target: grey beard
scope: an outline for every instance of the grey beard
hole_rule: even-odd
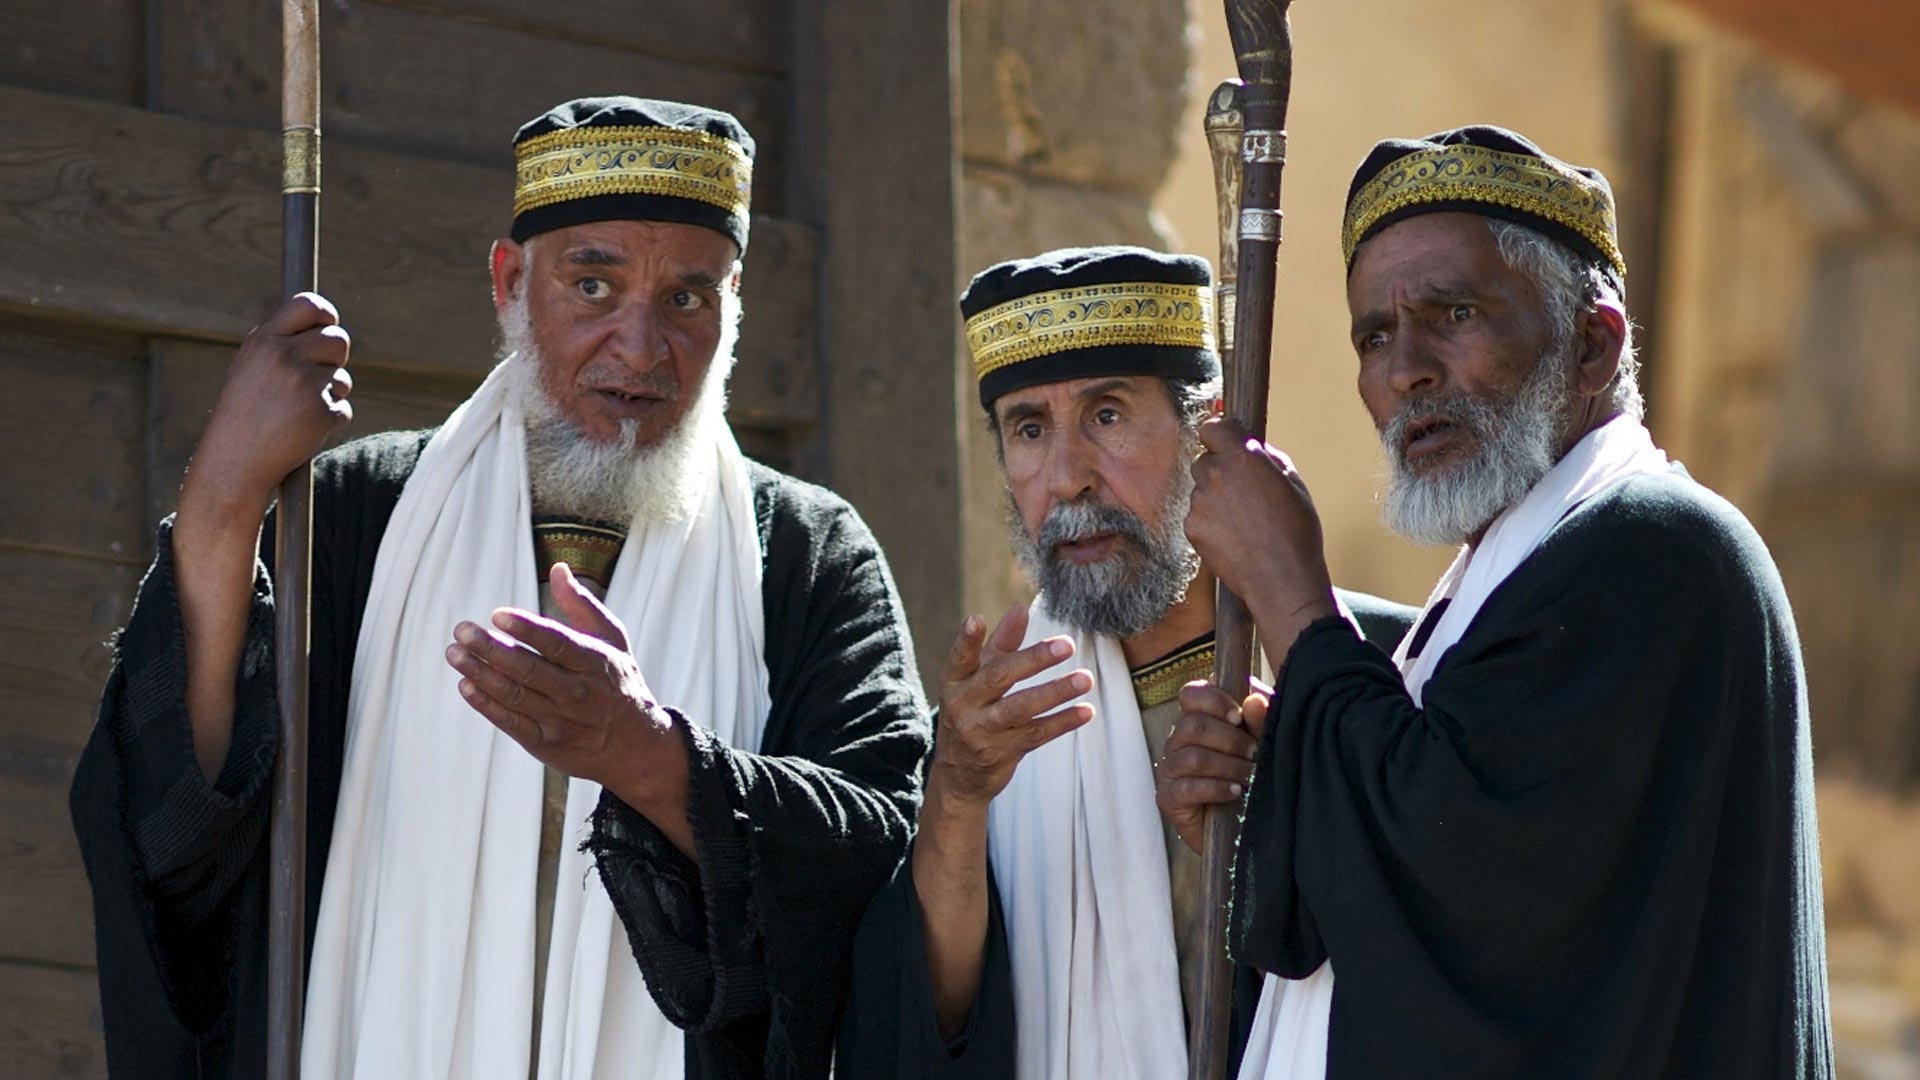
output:
[[[1556,463],[1573,373],[1572,343],[1551,350],[1539,360],[1520,388],[1507,399],[1491,402],[1457,391],[1415,399],[1404,405],[1381,433],[1389,470],[1382,512],[1386,526],[1415,543],[1434,546],[1461,545],[1526,495]],[[1403,456],[1404,434],[1410,424],[1439,413],[1463,427],[1470,440],[1466,456],[1441,460],[1419,473],[1411,469]]]
[[[532,337],[525,293],[511,300],[501,319],[502,355],[507,367],[509,399],[523,411],[528,480],[535,515],[579,518],[617,524],[685,521],[696,512],[711,466],[704,454],[724,425],[725,383],[731,369],[736,320],[731,311],[722,311],[722,337],[704,381],[691,391],[697,395],[682,420],[651,446],[636,447],[637,420],[620,420],[617,438],[595,439],[561,411],[540,381],[541,358]]]
[[[1088,500],[1053,505],[1042,523],[1039,538],[1029,536],[1015,509],[1009,515],[1018,557],[1039,588],[1048,614],[1066,624],[1087,633],[1128,637],[1156,625],[1184,596],[1198,569],[1198,557],[1185,537],[1184,528],[1193,486],[1190,474],[1184,468],[1162,509],[1160,529],[1151,531],[1138,516],[1123,508]],[[1120,540],[1113,555],[1093,564],[1076,564],[1056,553],[1059,544],[1099,533],[1112,533]]]

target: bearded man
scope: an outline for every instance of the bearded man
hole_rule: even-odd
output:
[[[1392,661],[1369,647],[1336,615],[1311,499],[1286,456],[1220,421],[1205,428],[1187,534],[1223,582],[1246,598],[1279,672],[1272,695],[1249,698],[1243,719],[1263,731],[1236,864],[1231,935],[1236,960],[1301,982],[1256,1018],[1253,1040],[1292,1038],[1279,1014],[1321,995],[1326,1077],[1831,1077],[1832,1071],[1807,701],[1792,613],[1769,552],[1739,512],[1666,459],[1643,427],[1610,187],[1597,171],[1570,166],[1509,131],[1475,126],[1377,146],[1356,172],[1343,235],[1359,388],[1391,464],[1385,520],[1410,540],[1462,547]],[[1234,704],[1216,689],[1193,695],[1192,729],[1228,728]]]
[[[744,459],[723,417],[748,223],[752,138],[726,113],[664,101],[606,97],[565,103],[519,130],[513,234],[493,245],[492,277],[505,358],[436,432],[376,435],[316,460],[304,1075],[330,1077],[825,1077],[852,929],[905,848],[928,731],[905,622],[882,554],[853,510],[835,496]],[[73,810],[94,889],[108,1058],[117,1075],[254,1077],[263,1071],[267,780],[276,751],[271,580],[255,553],[274,484],[348,418],[347,338],[331,305],[309,293],[278,309],[241,347],[137,599],[73,793]]]
[[[1184,685],[1212,674],[1213,580],[1184,537],[1197,425],[1215,398],[1220,365],[1211,344],[1210,273],[1205,261],[1133,248],[1064,249],[992,267],[975,278],[960,301],[987,415],[1010,493],[1014,545],[1040,590],[1033,605],[1013,607],[990,633],[980,617],[968,618],[948,660],[920,828],[908,863],[873,903],[856,944],[855,977],[837,1065],[846,1076],[1033,1078],[1078,1080],[1185,1075],[1186,1025],[1197,1008],[1202,886],[1197,831],[1200,794],[1232,791],[1247,781],[1254,743],[1243,730],[1220,739],[1230,758],[1220,765],[1168,745]],[[1352,600],[1388,649],[1411,622],[1412,610],[1357,595]],[[1243,1034],[1260,988],[1257,978],[1242,979],[1236,1006]],[[1167,819],[1156,813],[1155,765],[1181,779],[1165,783]]]

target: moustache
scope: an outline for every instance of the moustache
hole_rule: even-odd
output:
[[[1126,509],[1089,500],[1059,503],[1050,509],[1039,530],[1038,543],[1042,550],[1052,553],[1061,545],[1109,534],[1131,542],[1143,549],[1149,546],[1150,540],[1146,527],[1139,517]]]

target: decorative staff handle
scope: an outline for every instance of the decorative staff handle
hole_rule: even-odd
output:
[[[1244,124],[1242,105],[1243,82],[1236,78],[1223,81],[1211,95],[1203,124],[1213,169],[1220,253],[1214,278],[1216,342],[1224,373],[1233,369],[1238,253],[1238,227],[1242,173],[1240,155]]]
[[[312,491],[311,465],[302,464],[283,480],[278,493],[276,544],[276,682],[280,712],[279,744],[275,767],[269,850],[268,1032],[267,1075],[274,1080],[295,1080],[299,1074],[305,981],[305,898]],[[317,289],[317,241],[320,182],[319,83],[320,75],[317,0],[283,0],[283,297]]]
[[[1292,74],[1292,40],[1287,14],[1290,0],[1225,0],[1226,18],[1240,77],[1240,108],[1243,124],[1240,151],[1241,177],[1236,232],[1235,282],[1231,362],[1225,366],[1225,413],[1255,438],[1265,436],[1278,250],[1281,232],[1280,195],[1286,145],[1285,120]],[[1220,806],[1208,811],[1203,849],[1202,930],[1208,946],[1202,955],[1199,1019],[1190,1035],[1189,1072],[1190,1080],[1220,1080],[1225,1074],[1233,973],[1225,951],[1231,863],[1238,827],[1238,807]],[[1238,701],[1248,693],[1254,653],[1254,622],[1243,600],[1222,586],[1217,593],[1215,683]]]

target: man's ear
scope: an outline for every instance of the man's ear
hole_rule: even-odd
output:
[[[489,255],[493,301],[497,313],[502,313],[521,287],[525,275],[527,250],[525,245],[507,238],[499,238],[492,243]]]
[[[1627,317],[1621,304],[1610,296],[1603,296],[1596,299],[1592,310],[1581,313],[1577,326],[1575,374],[1575,391],[1583,397],[1596,397],[1606,390],[1617,373],[1627,334]]]

